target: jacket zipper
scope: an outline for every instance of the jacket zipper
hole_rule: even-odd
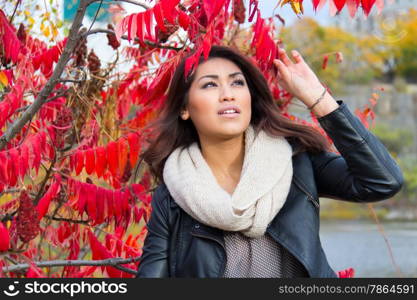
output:
[[[298,179],[297,179],[294,181],[297,186],[306,194],[308,198],[313,204],[316,208],[319,208],[319,204],[315,201],[313,196],[305,189],[304,188],[301,184],[298,183]]]
[[[191,231],[191,235],[195,236],[212,240],[216,242],[221,246],[224,251],[225,255],[224,255],[226,258],[226,250],[224,246],[221,242],[214,238],[208,236],[202,235],[192,232]],[[224,276],[223,275],[225,270],[226,264],[224,263],[222,267],[222,272],[221,270],[220,277]]]

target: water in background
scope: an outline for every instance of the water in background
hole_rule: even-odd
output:
[[[391,247],[395,261],[402,274],[397,273],[390,257],[389,250],[383,236],[378,229],[377,225],[368,221],[356,221],[322,221],[321,226],[320,235],[323,247],[331,266],[336,272],[351,267],[355,268],[355,277],[413,277],[417,278],[417,222],[386,222],[382,223],[385,235]]]

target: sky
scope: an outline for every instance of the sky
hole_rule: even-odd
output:
[[[329,9],[327,1],[320,11],[314,12],[311,0],[307,0],[303,1],[303,6],[304,12],[301,16],[297,17],[297,16],[288,3],[281,7],[277,7],[274,12],[274,9],[279,1],[263,0],[259,0],[259,7],[262,17],[266,18],[278,13],[285,21],[287,26],[291,25],[300,18],[307,17],[312,17],[318,22],[323,25],[328,25],[330,20]],[[250,7],[248,6],[249,0],[245,0],[246,7]]]

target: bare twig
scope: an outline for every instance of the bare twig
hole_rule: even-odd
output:
[[[97,18],[99,12],[102,6],[103,2],[103,0],[100,0],[99,6],[96,11],[95,15],[89,28],[88,31],[89,32],[92,28]]]
[[[84,81],[80,80],[68,79],[61,79],[60,82],[64,83],[66,82],[77,83],[81,83]]]
[[[383,237],[384,240],[388,249],[390,258],[393,265],[395,269],[398,276],[400,277],[404,277],[404,275],[396,262],[393,254],[392,249],[381,224],[373,207],[372,203],[367,203],[369,211],[370,209],[371,214],[375,221],[377,225],[379,231]]]
[[[12,24],[14,17],[16,13],[17,9],[21,2],[21,0],[18,0],[16,4],[13,12],[12,15],[9,20],[9,23]]]
[[[79,31],[88,5],[94,1],[92,0],[81,0],[77,10],[77,12],[71,27],[66,45],[55,67],[52,75],[35,100],[21,116],[20,119],[16,120],[0,138],[0,150],[3,150],[9,142],[15,135],[19,133],[27,122],[31,121],[34,116],[40,109],[58,82],[64,69],[70,58],[79,39]]]
[[[57,260],[49,261],[33,262],[33,264],[40,268],[47,267],[72,266],[111,266],[128,273],[133,274],[137,272],[133,270],[119,265],[138,261],[141,257],[135,257],[133,258],[113,258],[101,260]],[[30,265],[26,263],[22,263],[24,264],[19,264],[7,267],[3,267],[2,272],[14,272],[29,269]]]

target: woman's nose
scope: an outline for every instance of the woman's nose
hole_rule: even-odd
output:
[[[233,97],[233,93],[230,87],[226,87],[222,89],[222,93],[220,99],[221,97],[221,101],[225,101],[226,100],[228,101],[235,100],[234,95]]]

